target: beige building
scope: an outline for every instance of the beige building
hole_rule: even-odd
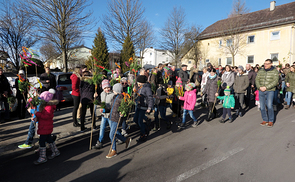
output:
[[[275,5],[275,1],[270,2],[270,8],[218,21],[205,29],[200,35],[197,45],[199,51],[198,60],[199,64],[198,67],[201,68],[209,62],[216,66],[221,65],[232,65],[236,66],[241,65],[245,66],[248,63],[254,66],[257,64],[262,65],[266,59],[270,58],[274,61],[274,65],[290,63],[291,65],[295,60],[295,2],[290,3],[278,6]],[[191,50],[182,58],[182,64],[188,64],[188,68],[192,67],[194,60],[194,56],[190,53],[195,51]]]

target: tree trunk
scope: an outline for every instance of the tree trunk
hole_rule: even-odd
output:
[[[235,57],[236,56],[232,55],[232,65],[235,66]]]
[[[64,72],[68,72],[67,58],[67,54],[66,49],[62,49],[62,57],[64,66],[63,71]]]

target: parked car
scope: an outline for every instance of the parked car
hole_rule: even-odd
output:
[[[63,93],[64,100],[63,101],[63,102],[67,102],[72,101],[71,90],[72,92],[72,85],[70,77],[73,74],[70,72],[66,73],[62,72],[52,72],[52,74],[54,74],[56,78],[56,85],[58,85],[60,86]]]

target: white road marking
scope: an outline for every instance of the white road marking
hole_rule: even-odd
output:
[[[208,168],[221,162],[225,160],[231,156],[236,154],[241,151],[245,149],[243,148],[236,148],[230,151],[229,151],[222,156],[217,157],[213,159],[208,162],[196,167],[168,181],[168,182],[172,182],[177,181],[175,182],[180,182],[191,177],[200,172]]]

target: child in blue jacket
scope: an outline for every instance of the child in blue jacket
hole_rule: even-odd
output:
[[[220,100],[224,100],[223,103],[223,115],[220,121],[220,123],[224,123],[225,121],[226,114],[228,114],[230,122],[231,124],[233,121],[231,113],[231,108],[232,110],[235,106],[235,100],[233,95],[231,93],[230,95],[230,90],[229,85],[224,91],[225,96],[218,96],[217,98]]]

